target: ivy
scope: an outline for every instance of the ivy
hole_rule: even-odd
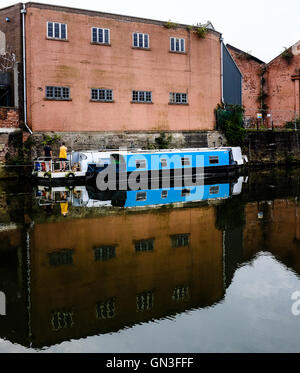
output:
[[[60,141],[61,140],[61,136],[55,134],[54,136],[44,135],[44,140],[42,141],[42,145],[52,145]]]
[[[170,20],[164,24],[164,27],[168,29],[175,29],[179,26],[175,23],[174,23]]]
[[[240,105],[227,105],[221,104],[223,105],[218,105],[215,111],[217,122],[218,129],[222,131],[226,138],[230,146],[241,146],[244,142],[246,130],[243,127],[243,116],[245,109]]]
[[[194,32],[199,38],[204,39],[206,36],[207,32],[208,32],[206,27],[199,24],[197,24],[194,28]]]
[[[172,135],[166,136],[166,133],[163,132],[158,135],[160,136],[155,138],[155,143],[150,143],[148,139],[147,142],[147,148],[150,149],[168,149],[170,146],[172,139]]]
[[[292,52],[291,48],[287,48],[285,47],[283,52],[281,53],[281,57],[289,64],[290,64],[294,56]]]
[[[168,149],[172,140],[172,135],[166,136],[166,133],[162,132],[164,133],[160,133],[160,136],[156,138],[155,139],[156,144],[159,150],[160,149]]]

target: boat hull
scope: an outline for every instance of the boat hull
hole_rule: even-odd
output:
[[[141,184],[141,188],[146,187],[151,187],[156,184],[159,187],[170,184],[170,185],[190,185],[192,183],[202,182],[203,181],[208,182],[212,180],[216,180],[221,178],[226,179],[230,179],[239,175],[242,167],[238,165],[232,165],[228,166],[222,166],[199,168],[194,168],[159,170],[136,171],[128,172],[115,172],[114,169],[109,170],[109,167],[104,170],[87,173],[86,178],[86,182],[90,184],[100,184],[102,185],[107,184],[107,189],[110,189],[110,186],[118,188],[122,185],[122,188],[130,189],[133,184]]]

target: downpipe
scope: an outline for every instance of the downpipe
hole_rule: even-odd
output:
[[[26,8],[24,3],[23,7],[20,12],[21,12],[22,16],[22,35],[23,55],[23,86],[24,106],[24,122],[25,126],[31,135],[33,133],[27,123],[27,90],[26,71],[26,43],[25,26],[25,22]]]

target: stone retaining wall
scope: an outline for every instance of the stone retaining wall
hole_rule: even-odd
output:
[[[255,131],[251,132],[247,132],[245,143],[243,147],[243,152],[248,155],[250,162],[254,164],[268,164],[293,163],[300,162],[300,131]]]
[[[97,133],[83,132],[79,133],[53,132],[42,133],[38,132],[34,132],[32,138],[35,143],[32,149],[32,159],[43,155],[43,142],[46,136],[54,137],[56,135],[60,136],[59,141],[52,145],[53,152],[53,156],[58,156],[60,143],[65,142],[69,152],[70,150],[98,150],[126,148],[141,148],[146,149],[155,143],[155,138],[160,137],[160,132],[106,132]],[[216,131],[193,131],[183,132],[165,132],[167,138],[170,134],[172,138],[169,148],[189,148],[215,146],[221,146],[226,144],[226,140],[223,135]]]

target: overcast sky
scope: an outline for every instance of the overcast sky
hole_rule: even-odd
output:
[[[292,45],[300,39],[300,0],[253,0],[249,1],[241,0],[153,0],[149,1],[133,0],[110,0],[106,1],[86,0],[51,0],[47,1],[39,0],[37,2],[94,10],[166,21],[170,20],[174,22],[189,24],[204,23],[209,19],[217,31],[221,32],[226,43],[230,44],[251,54],[264,61],[268,62],[282,52],[284,48]],[[17,0],[0,0],[0,8],[17,3]]]

